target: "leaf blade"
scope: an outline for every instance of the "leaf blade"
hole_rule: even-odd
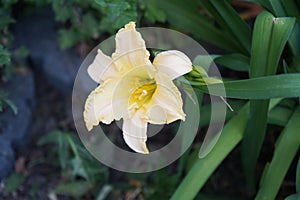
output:
[[[283,132],[281,137],[278,140],[274,154],[274,155],[265,175],[264,179],[263,179],[259,190],[257,194],[256,199],[275,199],[276,196],[282,182],[291,164],[293,159],[296,155],[299,149],[300,141],[300,134],[296,131],[300,129],[299,120],[300,122],[300,106],[298,106],[286,127]],[[282,158],[284,158],[284,162],[282,162]]]
[[[234,148],[241,140],[243,136],[243,132],[246,125],[247,119],[247,113],[249,108],[249,104],[247,104],[239,111],[237,115],[230,120],[225,126],[219,139],[215,146],[212,150],[206,157],[196,160],[194,164],[171,198],[171,200],[182,200],[180,199],[190,200],[194,199],[198,192],[203,186],[210,176],[225,158]],[[280,102],[280,99],[273,99],[270,104],[270,109],[272,108]]]
[[[172,26],[182,31],[186,31],[191,33],[195,37],[200,40],[209,42],[223,49],[235,52],[236,51],[240,51],[240,48],[232,38],[227,35],[223,34],[221,30],[217,28],[204,16],[199,13],[197,1],[189,1],[188,4],[183,1],[179,0],[167,1],[151,0],[158,5],[160,9],[165,11],[167,19]]]
[[[251,30],[249,26],[245,23],[238,14],[226,0],[220,0],[216,1],[212,0],[209,1],[205,0],[201,0],[202,5],[213,15],[219,25],[226,31],[227,31],[229,35],[233,38],[234,42],[238,44],[241,47],[239,52],[248,55],[250,54],[251,44]]]
[[[287,42],[296,20],[292,18],[275,18],[270,12],[262,12],[256,19],[253,32],[252,47],[250,63],[250,69],[249,74],[250,78],[254,78],[276,74],[280,57]],[[269,100],[251,100],[250,102],[249,119],[246,127],[242,144],[242,158],[243,169],[248,183],[253,190],[255,187],[255,168],[265,136],[267,125],[267,120]],[[278,4],[274,1],[270,1],[270,4],[280,12],[280,3]]]
[[[300,97],[300,74],[283,74],[281,75],[271,76],[249,79],[233,81],[225,81],[223,86],[223,84],[212,84],[208,86],[202,85],[194,85],[194,87],[199,88],[202,92],[208,93],[212,95],[221,96],[224,86],[226,91],[226,97],[232,98],[245,99],[266,99],[284,97],[284,98],[293,97]]]

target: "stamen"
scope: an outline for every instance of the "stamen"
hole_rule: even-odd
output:
[[[145,90],[143,90],[141,96],[143,96],[147,95],[147,91]]]
[[[139,106],[137,107],[141,107],[145,104],[151,100],[152,96],[155,91],[157,86],[154,79],[135,79],[134,83],[135,87],[131,89],[134,91],[132,91],[131,96],[129,100],[129,104],[132,104],[134,103]],[[139,84],[136,84],[137,83]]]

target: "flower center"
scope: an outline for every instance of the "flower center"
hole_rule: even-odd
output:
[[[131,95],[129,99],[129,104],[131,105],[135,104],[138,108],[142,107],[142,106],[150,101],[157,87],[155,80],[151,79],[147,79],[143,80],[138,80],[135,84],[134,90]]]

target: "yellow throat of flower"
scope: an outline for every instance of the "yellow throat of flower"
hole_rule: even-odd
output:
[[[157,87],[156,83],[154,79],[145,79],[143,80],[138,80],[135,84],[134,90],[133,91],[129,99],[129,105],[134,105],[138,108],[142,107],[142,106],[150,101]]]

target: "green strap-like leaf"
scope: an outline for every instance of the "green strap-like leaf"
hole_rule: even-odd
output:
[[[183,31],[190,33],[198,39],[214,44],[223,49],[235,52],[240,51],[240,47],[235,43],[234,38],[224,34],[221,30],[215,27],[208,18],[200,14],[197,1],[191,0],[187,3],[181,0],[164,1],[158,0],[150,0],[153,1],[157,1],[158,7],[166,13],[167,19],[172,26]]]
[[[295,18],[276,18],[271,14],[267,12],[262,12],[257,18],[254,26],[250,64],[250,78],[254,78],[276,74],[277,68],[281,54],[293,28],[295,22]],[[255,187],[255,167],[263,142],[266,130],[269,100],[251,100],[250,103],[249,118],[242,145],[242,158],[243,168],[248,182],[253,190]],[[280,9],[274,1],[270,1],[271,6]],[[279,83],[273,82],[274,86]],[[264,86],[258,86],[258,88],[262,88]]]
[[[286,12],[289,16],[293,16],[296,17],[299,27],[300,25],[300,7],[299,7],[300,5],[299,0],[297,5],[297,0],[284,0],[283,4],[282,4],[284,7],[286,11]]]
[[[239,71],[248,72],[250,67],[250,58],[241,54],[235,53],[234,54],[220,55],[200,55],[196,56],[193,62],[193,65],[197,65],[203,67],[207,72],[213,61],[218,64],[222,65],[222,66],[232,70]]]
[[[266,99],[284,97],[282,98],[289,97],[300,97],[300,74],[284,74],[282,75],[278,75],[242,80],[232,81],[228,81],[224,82],[224,86],[221,84],[214,84],[207,86],[201,85],[203,86],[195,85],[198,83],[192,83],[195,87],[199,88],[202,92],[208,93],[212,95],[221,96],[223,87],[225,86],[226,93],[226,97],[232,98],[245,99]]]
[[[260,200],[261,199],[275,199],[281,184],[291,164],[293,159],[297,153],[299,149],[300,143],[300,136],[299,132],[300,128],[300,106],[298,106],[286,127],[283,132],[277,143],[273,158],[269,166],[266,171],[261,183],[256,199]],[[284,161],[281,159],[284,158]]]
[[[298,25],[295,26],[290,37],[288,42],[294,55],[300,57],[300,42],[299,44],[298,39],[300,36],[300,27],[299,29],[300,23],[300,5],[299,3],[297,4],[296,0],[254,0],[252,1],[260,4],[268,10],[270,10],[275,16],[280,17],[288,16],[297,18]]]
[[[295,22],[295,18],[276,18],[268,12],[263,12],[257,17],[254,29],[252,44],[252,49],[250,65],[250,78],[258,77],[267,75],[271,75],[276,73],[277,67],[281,54],[286,43],[292,31]]]
[[[226,0],[201,0],[202,5],[213,15],[217,22],[228,34],[234,38],[234,42],[238,44],[240,48],[239,52],[248,55],[250,54],[251,44],[251,30],[249,26],[243,21],[239,15]]]
[[[211,110],[212,106],[216,107],[216,110],[221,110],[224,106],[224,102],[222,101],[215,101],[217,102],[213,102],[210,104],[203,105],[200,110],[200,116],[201,114],[200,121],[200,127],[208,126],[211,123],[218,123],[225,119],[222,117],[224,116],[217,116],[217,118],[213,119],[211,119]],[[226,121],[233,117],[235,115],[236,115],[238,110],[239,110],[245,105],[246,101],[236,100],[227,100],[228,104],[232,107],[234,111],[230,111],[228,107],[228,109],[226,113]]]
[[[289,195],[289,196],[284,199],[286,200],[299,200],[300,198],[300,194],[292,194],[294,195]]]
[[[10,59],[10,54],[8,50],[6,49],[0,44],[0,67],[1,69],[2,65],[9,64],[11,60]]]
[[[300,58],[300,42],[298,42],[300,37],[300,25],[296,26],[295,26],[293,31],[292,32],[289,40],[289,44],[294,55],[299,57],[297,58]]]
[[[246,126],[248,109],[249,109],[249,104],[248,104],[242,108],[235,117],[234,117],[225,125],[223,129],[220,137],[214,148],[212,150],[206,157],[196,160],[194,164],[171,198],[173,200],[190,200],[194,199],[198,192],[204,185],[214,171],[226,157],[242,139],[243,133]],[[270,110],[279,103],[280,99],[273,99],[270,104]]]
[[[290,109],[282,107],[277,107],[275,108],[269,112],[268,117],[268,123],[271,124],[277,125],[279,126],[283,126],[284,128],[288,122],[290,118],[293,113],[294,112]]]
[[[299,158],[297,166],[296,179],[296,190],[299,194],[300,192],[300,158]]]
[[[87,193],[87,191],[91,189],[92,187],[92,186],[89,182],[85,181],[77,180],[79,181],[74,181],[66,183],[62,183],[58,185],[54,188],[54,192],[57,194],[72,196],[73,197],[78,198],[82,196]]]
[[[236,71],[241,71],[248,72],[250,67],[250,61],[249,57],[245,56],[241,54],[228,54],[230,55],[226,55],[215,58],[214,61],[219,64],[220,64],[225,67]]]

